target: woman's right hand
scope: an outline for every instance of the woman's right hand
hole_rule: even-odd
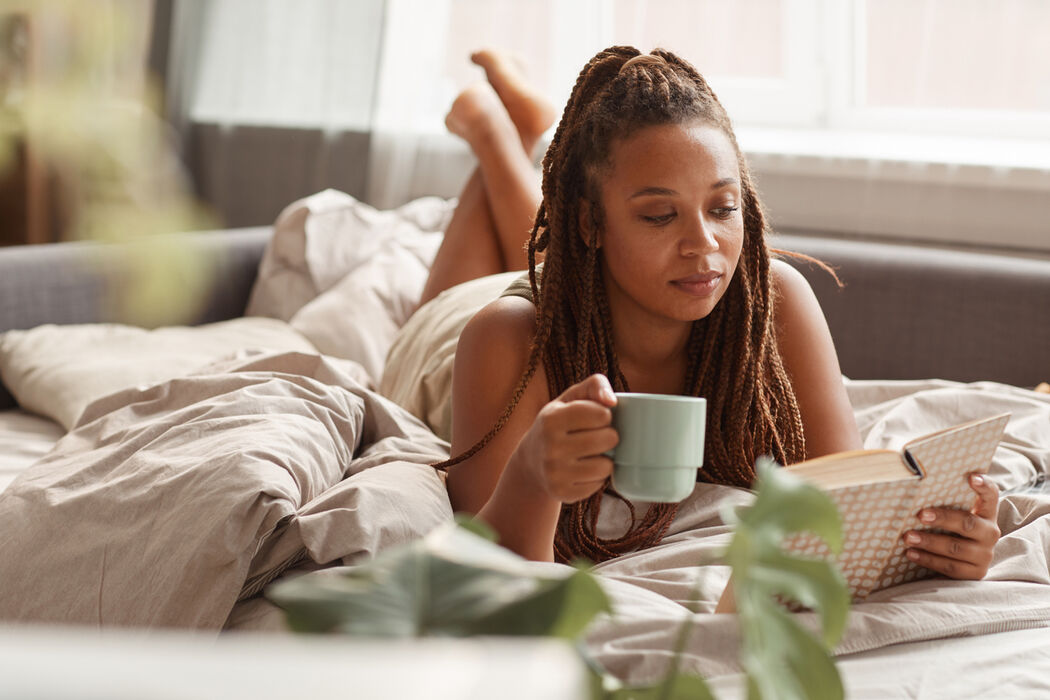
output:
[[[518,445],[512,458],[518,468],[524,470],[533,484],[550,498],[563,503],[571,503],[584,499],[600,489],[612,472],[613,461],[603,453],[615,447],[619,437],[611,424],[612,414],[610,409],[617,402],[608,378],[601,374],[594,374],[569,388],[542,408]]]

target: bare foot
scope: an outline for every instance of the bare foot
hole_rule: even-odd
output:
[[[458,95],[445,118],[446,127],[453,133],[466,140],[476,152],[482,139],[511,138],[517,135],[517,130],[507,110],[492,87],[488,83],[479,82],[470,86]]]
[[[530,148],[543,133],[554,123],[557,113],[553,104],[527,82],[518,62],[508,55],[494,50],[486,49],[471,54],[471,61],[484,69],[488,80],[497,93],[521,136],[523,145]]]

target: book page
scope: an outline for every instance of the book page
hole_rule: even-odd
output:
[[[950,507],[968,510],[972,507],[975,495],[968,482],[967,475],[971,472],[986,472],[1009,419],[1009,414],[1002,414],[991,418],[971,422],[912,441],[905,446],[905,450],[915,461],[923,472],[911,509],[905,516],[905,529],[923,529],[916,516],[920,509],[927,507]],[[875,590],[931,576],[935,573],[909,560],[905,557],[906,544],[898,537],[889,560],[880,576]]]
[[[855,450],[825,456],[786,466],[785,470],[825,490],[832,490],[849,486],[899,480],[912,480],[918,476],[903,460],[899,451],[887,450]]]

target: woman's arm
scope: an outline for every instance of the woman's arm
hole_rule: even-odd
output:
[[[838,359],[828,326],[818,301],[805,277],[786,262],[774,260],[771,267],[775,295],[774,316],[779,350],[798,402],[804,429],[807,459],[847,450],[860,449],[862,445],[852,409],[843,384]]]
[[[536,371],[503,429],[480,451],[449,469],[448,489],[453,511],[476,514],[496,530],[501,544],[530,559],[552,560],[553,541],[562,502],[576,501],[598,490],[612,469],[612,461],[600,454],[617,443],[608,406],[616,402],[607,379],[598,374],[572,387],[556,399],[550,401],[542,364]],[[467,324],[458,343],[453,376],[453,418],[452,455],[464,453],[491,429],[510,401],[525,368],[534,331],[535,307],[526,300],[507,296],[488,305]]]

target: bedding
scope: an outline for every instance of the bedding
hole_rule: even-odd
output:
[[[430,266],[457,201],[433,197],[420,198],[394,210],[380,211],[344,193],[327,189],[288,205],[276,219],[273,237],[264,254],[245,314],[283,319],[310,340],[319,352],[356,361],[378,381],[391,343],[400,328],[417,307]]]
[[[195,327],[177,326],[149,330],[122,324],[99,324],[43,325],[27,330],[11,330],[0,335],[0,377],[24,409],[54,420],[69,431],[83,411],[93,400],[127,387],[152,384],[190,372],[232,352],[256,349],[315,352],[313,345],[281,320],[245,317]]]
[[[0,541],[0,578],[5,584],[0,620],[244,630],[282,630],[281,613],[258,593],[274,578],[371,556],[382,549],[420,536],[452,517],[441,477],[428,464],[447,455],[448,445],[404,409],[353,380],[353,363],[306,353],[271,353],[216,363],[199,372],[149,387],[125,389],[91,404],[77,427],[0,494],[0,525],[9,536]],[[1004,496],[998,523],[1005,534],[985,582],[930,579],[881,591],[853,609],[838,654],[856,654],[910,642],[1045,627],[1050,621],[1050,494],[1033,488],[1050,469],[1050,396],[990,383],[969,385],[947,382],[848,382],[848,388],[869,447],[882,447],[965,419],[973,412],[1009,410],[1013,416],[991,468],[992,477],[1011,492]],[[723,566],[697,566],[712,560],[731,534],[719,515],[724,507],[747,504],[752,496],[743,489],[698,484],[661,545],[595,567],[617,613],[592,627],[585,641],[597,660],[618,676],[637,683],[659,677],[668,662],[679,622],[692,611],[697,628],[685,651],[685,667],[710,676],[738,672],[736,618],[712,612],[728,575]],[[610,500],[598,527],[607,537],[626,527],[626,510]],[[691,591],[699,583],[699,599],[692,603]]]
[[[283,569],[307,557],[324,564],[337,556],[360,555],[422,534],[451,515],[441,478],[426,464],[447,454],[447,447],[415,419],[358,383],[354,363],[300,353],[283,353],[220,362],[204,371],[145,388],[129,388],[90,404],[77,428],[63,437],[46,456],[17,477],[0,496],[0,582],[0,620],[73,624],[220,629],[238,598],[251,596]],[[366,473],[375,466],[383,471],[379,478]]]
[[[48,419],[18,410],[0,411],[0,493],[8,486],[15,477],[48,452],[65,431],[62,427]]]

